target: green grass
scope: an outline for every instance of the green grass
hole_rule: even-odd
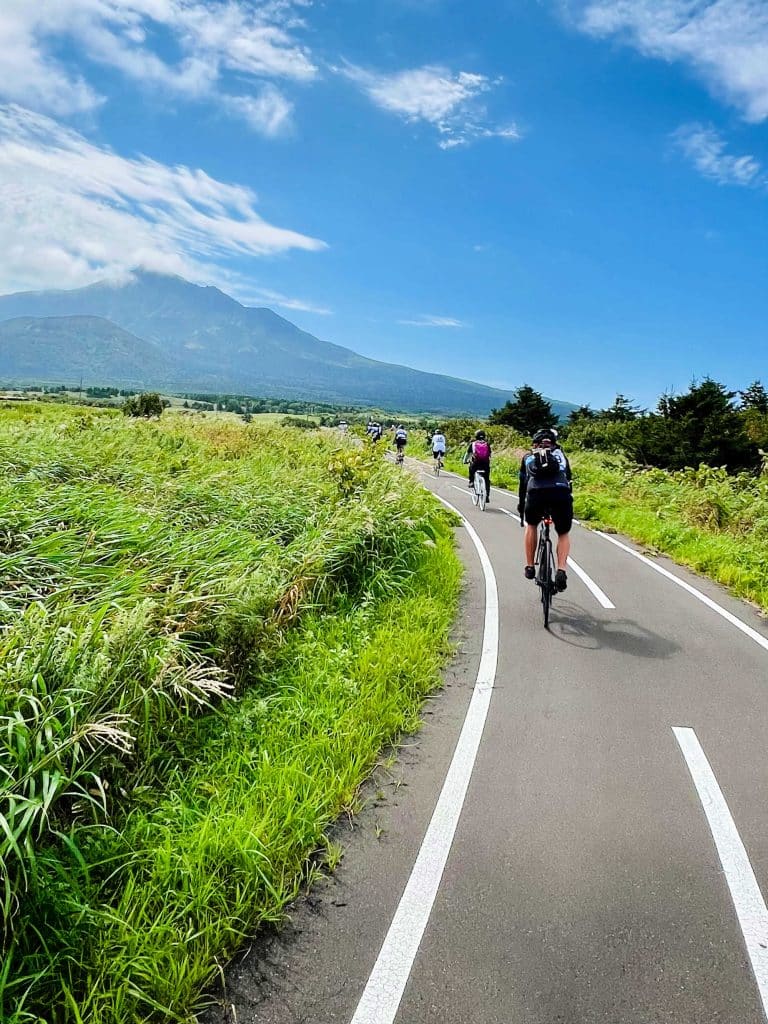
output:
[[[420,701],[437,684],[460,581],[447,517],[412,480],[367,451],[340,447],[337,437],[179,417],[148,423],[56,407],[27,405],[0,411],[0,556],[2,560],[0,659],[0,900],[3,924],[0,1015],[3,1021],[59,1024],[189,1020],[202,987],[260,921],[276,921],[310,874],[327,825],[349,804],[386,743],[417,724]]]
[[[728,475],[724,470],[704,466],[677,472],[642,469],[623,457],[587,452],[575,452],[572,457],[575,480],[574,493],[576,515],[591,526],[620,532],[727,586],[735,595],[752,601],[768,612],[768,477],[749,474]]]

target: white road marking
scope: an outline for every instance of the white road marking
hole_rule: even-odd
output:
[[[474,691],[444,784],[411,874],[378,957],[352,1020],[352,1024],[393,1024],[427,924],[454,837],[482,736],[494,684],[498,657],[499,615],[497,584],[490,558],[475,530],[454,506],[437,496],[449,508],[459,516],[478,553],[485,578],[485,611],[482,653]]]
[[[567,560],[568,565],[582,580],[601,606],[605,609],[615,609],[615,605],[610,600],[604,592],[580,566],[569,556]]]
[[[699,590],[637,551],[601,531],[593,531],[598,535],[612,544],[630,554],[686,591],[726,620],[764,649],[768,651],[768,638],[758,632]]]
[[[768,1019],[768,910],[758,885],[748,856],[712,769],[693,729],[676,727],[673,731],[681,749],[700,799],[715,843],[743,935],[766,1017]]]
[[[566,560],[568,565],[583,582],[599,603],[605,609],[615,609],[615,605],[610,600],[605,593],[586,572],[586,571],[570,557]],[[506,509],[502,508],[500,510],[518,523],[520,522],[520,516]]]

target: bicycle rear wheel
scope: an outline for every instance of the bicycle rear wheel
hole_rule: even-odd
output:
[[[481,479],[481,488],[478,497],[478,501],[481,512],[485,510],[487,500],[485,479],[483,475],[480,479]]]
[[[552,598],[554,590],[553,561],[552,545],[548,537],[541,541],[539,549],[539,563],[537,581],[540,588],[540,594],[545,628],[549,627],[549,622]]]

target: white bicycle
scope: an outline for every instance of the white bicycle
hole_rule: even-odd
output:
[[[479,507],[481,511],[485,510],[487,499],[487,495],[486,470],[477,469],[475,473],[474,478],[473,489],[471,495],[473,505]]]

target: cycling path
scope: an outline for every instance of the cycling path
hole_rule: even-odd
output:
[[[266,1024],[416,1024],[673,1024],[757,1024],[766,1020],[762,999],[768,1000],[768,915],[760,892],[768,892],[768,763],[765,756],[765,726],[768,709],[768,627],[752,609],[714,585],[662,559],[642,561],[628,542],[575,528],[573,554],[588,582],[570,571],[568,591],[555,599],[550,632],[544,630],[535,586],[522,578],[522,532],[513,514],[515,497],[496,490],[484,514],[472,507],[465,482],[445,473],[438,480],[418,468],[426,486],[465,515],[472,527],[456,530],[468,574],[458,656],[446,675],[446,690],[430,704],[425,727],[372,786],[368,810],[339,836],[348,853],[335,877],[297,908],[291,930],[260,945],[227,973],[227,999],[235,1011],[204,1018]],[[482,676],[495,666],[491,688]]]

